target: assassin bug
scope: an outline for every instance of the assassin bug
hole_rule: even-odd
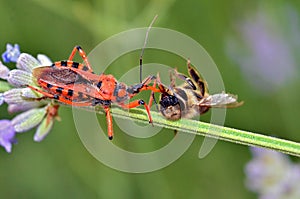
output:
[[[149,123],[152,123],[152,119],[148,105],[142,99],[133,101],[127,104],[126,101],[130,99],[143,90],[150,90],[153,92],[157,92],[161,91],[149,85],[155,78],[155,76],[149,76],[140,83],[131,86],[127,86],[125,83],[119,82],[111,75],[102,74],[98,75],[94,74],[86,55],[80,46],[75,46],[68,60],[55,62],[52,66],[44,66],[33,69],[33,74],[34,80],[42,89],[28,85],[29,88],[43,95],[39,100],[49,98],[73,106],[96,106],[98,105],[103,107],[107,117],[108,133],[109,140],[113,138],[112,119],[110,111],[111,104],[114,103],[123,108],[128,109],[143,105],[148,113]],[[85,63],[85,65],[77,62],[72,61],[72,60],[77,50]]]
[[[160,80],[159,73],[157,76],[157,80],[159,89],[161,93],[159,101],[159,110],[164,117],[170,120],[178,120],[181,118],[189,118],[206,113],[209,109],[213,107],[220,108],[230,108],[237,107],[243,104],[243,102],[237,102],[237,96],[230,94],[224,93],[224,92],[217,94],[210,95],[208,92],[208,87],[206,81],[202,79],[200,75],[196,69],[191,66],[190,60],[187,61],[187,66],[189,77],[185,75],[180,73],[175,69],[172,71],[170,71],[170,78],[171,82],[169,88],[163,85]],[[181,86],[176,86],[175,82],[176,78],[183,80],[184,82]],[[152,97],[155,102],[154,92],[152,92]],[[148,104],[151,105],[151,102]]]
[[[80,46],[75,46],[68,60],[64,61],[59,61],[52,64],[52,66],[44,66],[33,69],[33,74],[34,80],[42,89],[28,85],[29,88],[43,95],[39,100],[48,98],[53,99],[59,102],[73,106],[101,106],[105,110],[107,121],[108,135],[109,139],[113,138],[112,116],[110,110],[111,104],[113,103],[125,109],[133,108],[142,105],[145,107],[148,117],[150,123],[152,123],[152,119],[149,107],[144,100],[140,99],[126,104],[127,101],[142,91],[146,90],[150,90],[153,92],[160,92],[160,90],[154,87],[149,85],[156,77],[151,75],[149,76],[139,83],[128,87],[125,83],[119,82],[111,75],[99,74],[101,75],[94,74],[86,55]],[[83,64],[73,61],[72,61],[77,51],[85,63]],[[150,28],[153,22],[152,22],[149,28]]]

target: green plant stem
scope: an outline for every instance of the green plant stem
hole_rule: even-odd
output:
[[[240,144],[244,145],[262,147],[274,150],[291,155],[300,157],[300,143],[273,137],[251,132],[232,128],[225,127],[203,122],[195,120],[187,119],[182,119],[179,121],[169,121],[162,117],[159,113],[151,111],[151,114],[153,118],[154,125],[193,134],[205,136]],[[144,123],[148,123],[148,119],[146,114],[144,110],[140,109],[132,109],[129,114],[128,111],[117,108],[113,108],[112,113],[115,117],[118,117],[126,119],[132,119],[136,121]]]

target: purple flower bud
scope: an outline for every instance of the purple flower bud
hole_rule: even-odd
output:
[[[25,132],[35,127],[42,121],[45,116],[47,112],[46,107],[42,107],[44,108],[38,108],[29,110],[18,115],[14,118],[13,117],[12,123],[16,132]]]
[[[3,104],[4,100],[4,98],[3,93],[0,93],[0,106]]]
[[[59,106],[53,104],[49,101],[40,99],[43,95],[27,87],[27,85],[30,85],[38,87],[39,85],[35,84],[35,79],[32,74],[33,69],[40,66],[51,66],[52,62],[46,55],[38,54],[37,59],[30,55],[25,53],[21,53],[18,45],[13,46],[8,43],[7,50],[2,55],[4,62],[16,62],[17,69],[10,70],[0,62],[0,78],[5,80],[8,82],[0,81],[0,105],[5,101],[8,105],[8,111],[12,113],[21,111],[25,111],[12,119],[12,121],[6,120],[0,120],[0,146],[3,146],[7,152],[11,152],[12,143],[15,143],[14,137],[17,131],[19,133],[25,132],[37,126],[37,130],[34,136],[34,140],[39,142],[49,133],[54,123],[54,119],[58,119],[57,112]],[[12,89],[11,85],[17,87]]]
[[[21,91],[21,96],[25,99],[33,100],[31,99],[33,99],[42,97],[43,95],[34,91],[30,88],[23,88]]]
[[[41,107],[42,103],[32,102],[25,102],[27,103],[13,104],[9,104],[8,107],[8,113],[14,113],[21,112],[36,108]]]
[[[20,49],[18,44],[15,44],[13,47],[11,44],[7,44],[6,47],[6,51],[2,54],[2,58],[4,62],[8,63],[9,62],[16,62],[20,55]]]
[[[246,165],[245,171],[247,178],[246,182],[249,189],[258,193],[261,196],[258,198],[269,199],[294,198],[300,198],[300,165],[292,162],[288,157],[288,156],[278,152],[261,148],[250,148],[253,155],[253,159]]]
[[[8,104],[20,104],[24,102],[26,102],[24,98],[22,98],[22,92],[24,88],[14,88],[8,91],[4,92],[3,97],[4,97],[4,101]]]
[[[42,66],[51,66],[53,62],[45,55],[43,54],[38,54],[37,57],[38,60]]]
[[[38,127],[36,132],[34,136],[34,141],[39,142],[43,140],[50,131],[51,130],[54,123],[54,120],[53,119],[48,121],[48,119],[46,116]]]
[[[23,87],[27,85],[34,85],[31,73],[22,70],[16,69],[9,71],[9,76],[7,80],[10,84],[16,87]]]
[[[229,56],[241,69],[245,76],[252,85],[262,92],[271,91],[276,91],[284,85],[289,82],[291,78],[295,78],[297,73],[297,55],[295,56],[294,52],[298,52],[299,50],[300,29],[297,20],[299,17],[294,8],[286,9],[283,7],[276,10],[275,13],[269,11],[262,6],[257,11],[244,18],[237,22],[236,27],[237,36],[228,38],[227,43],[227,52]],[[293,13],[293,18],[289,17]]]
[[[1,79],[5,79],[6,80],[8,78],[9,70],[5,65],[4,66],[0,60],[0,77]]]
[[[35,58],[29,54],[25,53],[22,53],[18,59],[16,65],[17,68],[25,71],[31,73],[33,68],[34,68],[41,65],[41,63]]]
[[[8,112],[11,113],[12,113],[29,110],[30,109],[39,107],[46,104],[48,102],[35,100],[33,99],[36,98],[40,97],[29,88],[13,88],[8,91],[4,92],[3,96],[3,100],[8,104],[9,104],[8,108]]]
[[[13,142],[14,143],[16,143],[15,137],[14,139],[16,133],[12,125],[11,121],[7,120],[0,120],[0,145],[5,148],[5,149],[9,154],[11,151]]]

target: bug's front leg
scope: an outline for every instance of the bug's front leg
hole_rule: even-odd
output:
[[[150,90],[154,92],[160,92],[160,90],[156,88],[154,87],[156,86],[152,86],[148,85],[154,80],[154,82],[155,82],[157,78],[155,76],[151,75],[149,76],[143,80],[143,82],[129,87],[127,91],[128,91],[130,95],[131,93],[131,96],[133,96],[137,94],[142,91],[146,90]]]
[[[159,73],[157,73],[156,79],[155,79],[152,87],[156,88],[156,84],[158,84],[158,88],[160,93],[162,93],[166,92],[166,89],[162,83],[160,77]],[[151,108],[153,102],[154,100],[157,110],[159,110],[156,99],[155,98],[154,91],[151,91],[151,94],[148,105],[149,109]]]
[[[129,109],[137,107],[141,105],[143,105],[145,108],[148,116],[149,122],[150,123],[152,124],[153,122],[152,117],[150,113],[150,109],[146,102],[143,101],[145,100],[139,99],[141,100],[136,100],[131,102],[127,104],[119,104],[119,106],[125,109]]]

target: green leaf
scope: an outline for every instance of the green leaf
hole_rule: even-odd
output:
[[[0,81],[0,92],[4,92],[10,90],[12,87],[8,82],[4,81]]]

